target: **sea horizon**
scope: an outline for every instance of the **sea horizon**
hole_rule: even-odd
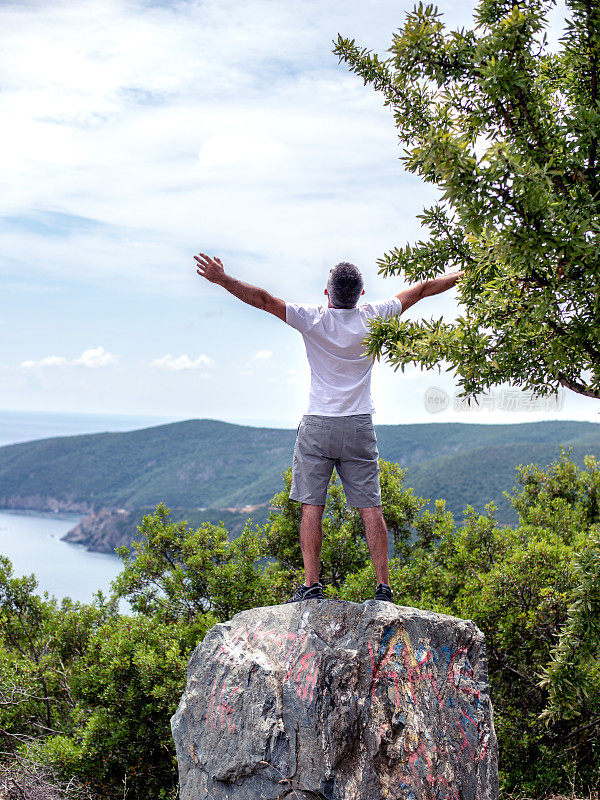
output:
[[[170,416],[80,412],[34,411],[23,411],[11,409],[0,409],[0,447],[22,442],[55,437],[107,432],[122,432],[194,419],[211,418],[199,414],[195,416],[174,415]],[[241,418],[220,420],[227,423],[257,427],[280,428],[291,429],[297,427],[292,422],[283,420],[262,420]]]
[[[250,427],[295,430],[300,420],[285,420],[242,418],[218,418],[200,413],[193,415],[174,415],[170,416],[87,412],[68,412],[4,409],[0,409],[0,447],[24,442],[57,437],[110,432],[124,432],[195,419],[208,419],[225,423]],[[482,425],[498,425],[521,424],[540,422],[588,422],[592,424],[599,424],[600,420],[582,419],[576,417],[565,419],[559,416],[549,419],[515,419],[505,418],[501,421],[494,421],[493,417],[480,416],[448,419],[433,418],[425,421],[399,422],[378,422],[376,414],[374,420],[376,427],[392,425],[445,424],[450,423]]]

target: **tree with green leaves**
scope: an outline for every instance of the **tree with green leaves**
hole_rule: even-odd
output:
[[[100,800],[124,797],[134,800],[173,800],[177,795],[177,760],[170,727],[170,720],[185,686],[187,661],[190,650],[186,627],[180,624],[166,624],[142,615],[119,617],[106,623],[91,637],[85,654],[72,678],[71,690],[75,703],[73,729],[67,734],[50,736],[34,752],[37,758],[93,787],[95,796]]]
[[[101,625],[117,617],[116,602],[105,601],[101,593],[97,594],[92,604],[84,604],[65,598],[60,602],[47,596],[43,597],[36,593],[37,583],[35,576],[14,577],[11,560],[0,554],[0,733],[1,753],[13,752],[21,746],[39,741],[53,734],[72,730],[75,702],[71,689],[73,675],[87,650],[90,640]]]
[[[138,528],[139,536],[131,547],[123,546],[116,549],[125,566],[113,583],[114,597],[127,598],[133,610],[166,624],[180,624],[186,628],[191,646],[201,639],[209,628],[217,622],[226,620],[241,610],[273,601],[260,561],[263,552],[260,538],[249,521],[238,537],[231,540],[224,526],[205,523],[194,530],[187,521],[173,522],[169,509],[161,502],[153,514],[145,514]]]
[[[99,592],[91,605],[37,595],[35,576],[14,577],[10,560],[0,555],[0,797],[6,787],[7,797],[39,797],[48,800],[106,800],[125,796],[133,800],[167,800],[177,794],[176,758],[169,723],[184,688],[187,659],[192,648],[211,624],[205,620],[161,622],[154,614],[119,615],[115,599],[106,601]]]
[[[435,5],[418,4],[395,35],[387,58],[381,58],[339,34],[334,53],[367,83],[382,93],[393,114],[404,153],[402,160],[407,170],[439,189],[439,200],[418,216],[431,235],[424,241],[391,250],[379,260],[380,272],[389,277],[403,272],[410,281],[434,277],[450,265],[466,272],[457,293],[464,312],[452,323],[392,319],[373,322],[368,351],[402,369],[411,362],[429,368],[444,360],[456,376],[463,395],[477,394],[507,380],[541,395],[557,392],[561,386],[600,399],[600,175],[600,4],[591,0],[565,0],[570,17],[558,51],[550,51],[544,31],[552,0],[479,0],[472,30],[447,30]]]

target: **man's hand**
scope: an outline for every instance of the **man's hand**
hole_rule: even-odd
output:
[[[217,257],[212,258],[200,252],[198,256],[194,256],[194,258],[198,263],[197,274],[205,278],[210,282],[215,283],[222,283],[225,273],[221,260]]]
[[[250,305],[272,314],[285,322],[286,318],[286,305],[284,301],[273,296],[265,290],[242,282],[225,273],[221,260],[217,257],[212,258],[202,253],[194,257],[198,265],[197,274],[213,283],[219,284],[235,297]]]
[[[402,313],[406,310],[420,300],[426,297],[443,292],[453,287],[458,280],[465,276],[464,270],[460,270],[440,277],[419,282],[396,295],[402,303]]]

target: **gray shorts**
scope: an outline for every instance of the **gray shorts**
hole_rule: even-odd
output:
[[[305,415],[300,424],[294,449],[290,499],[313,505],[325,505],[327,490],[334,466],[340,478],[350,507],[365,508],[381,505],[377,441],[370,413],[359,415],[337,417]]]

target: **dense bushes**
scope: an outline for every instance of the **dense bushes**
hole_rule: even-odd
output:
[[[75,778],[81,791],[93,792],[98,799],[165,800],[176,795],[177,770],[169,723],[184,686],[186,661],[190,651],[212,625],[248,607],[281,602],[302,577],[298,539],[299,505],[289,500],[289,472],[265,527],[247,525],[240,537],[230,542],[224,527],[206,524],[197,530],[173,521],[163,504],[141,522],[138,546],[121,550],[125,568],[114,583],[114,596],[108,600],[99,594],[89,605],[38,597],[34,578],[13,578],[7,558],[0,561],[0,727],[6,764],[14,753],[65,779]],[[503,787],[510,791],[545,797],[550,791],[589,790],[600,784],[600,468],[592,457],[580,471],[565,453],[545,470],[534,465],[518,468],[518,488],[510,499],[520,516],[516,528],[497,525],[492,503],[481,516],[468,507],[459,525],[439,499],[430,510],[403,482],[405,472],[395,465],[382,462],[382,497],[394,551],[390,571],[396,602],[474,619],[486,635]],[[332,483],[325,512],[322,575],[328,595],[359,602],[373,595],[374,577],[357,512],[346,507],[341,486]],[[125,596],[134,612],[130,617],[117,612],[117,598]]]

